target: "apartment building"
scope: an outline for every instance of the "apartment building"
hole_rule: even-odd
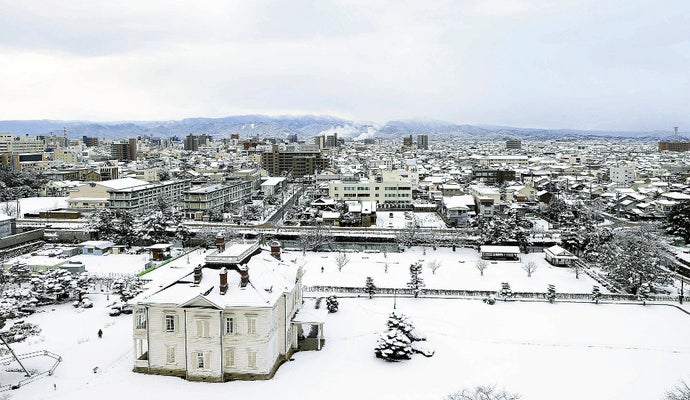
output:
[[[313,175],[318,171],[322,170],[328,166],[328,160],[322,156],[321,151],[316,148],[312,149],[293,146],[282,148],[278,145],[273,145],[270,150],[261,152],[261,161],[263,168],[267,171],[269,176],[283,176],[290,174],[296,178],[308,175]]]
[[[212,212],[222,212],[226,204],[245,201],[251,197],[252,182],[243,180],[236,180],[228,182],[190,190],[183,191],[183,206],[185,217],[190,219],[201,220]]]
[[[368,179],[345,181],[335,181],[329,183],[329,197],[338,200],[347,200],[370,201],[376,202],[378,209],[395,208],[403,208],[409,206],[412,201],[412,188],[410,183],[399,180],[388,179],[384,180],[381,176],[374,176],[373,179]]]
[[[191,187],[191,182],[188,180],[173,180],[157,183],[152,183],[146,182],[142,185],[122,188],[112,188],[108,191],[109,197],[107,207],[113,210],[126,211],[132,214],[142,214],[153,210],[159,203],[162,198],[174,207],[180,203],[183,197],[183,192]]]
[[[127,142],[115,143],[111,143],[111,154],[113,158],[121,161],[128,160],[137,161],[137,138],[130,138]]]
[[[609,177],[611,181],[618,184],[627,186],[632,184],[636,178],[636,165],[630,164],[621,164],[609,168]]]

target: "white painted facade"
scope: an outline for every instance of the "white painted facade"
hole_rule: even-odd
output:
[[[178,376],[191,380],[212,381],[217,382],[240,379],[264,379],[272,377],[276,369],[297,347],[297,330],[293,328],[292,321],[302,302],[301,267],[291,263],[284,263],[263,252],[249,260],[249,283],[242,288],[240,274],[235,270],[227,270],[228,289],[225,294],[220,293],[219,269],[203,268],[201,282],[193,284],[193,276],[189,275],[157,293],[136,302],[133,313],[134,351],[135,355],[134,370],[138,372]]]

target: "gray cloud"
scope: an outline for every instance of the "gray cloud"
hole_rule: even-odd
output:
[[[166,2],[64,2],[54,5],[36,1],[0,1],[0,55],[5,61],[0,72],[0,119],[42,118],[111,120],[116,119],[174,119],[192,116],[221,116],[242,113],[328,113],[379,122],[396,118],[423,117],[466,123],[606,129],[664,129],[673,125],[689,125],[690,83],[686,66],[690,55],[690,4],[684,1],[655,2],[639,0],[617,1],[550,1],[506,0],[421,2],[347,1]]]

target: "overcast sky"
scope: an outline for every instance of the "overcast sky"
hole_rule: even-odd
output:
[[[677,124],[683,132],[690,129],[690,0],[576,0],[390,1],[232,1],[34,1],[0,0],[0,119],[56,119],[127,120],[176,119],[199,116],[216,117],[251,113],[271,114],[328,114],[362,121],[383,122],[394,119],[425,118],[461,123],[530,127],[620,130],[669,130]]]

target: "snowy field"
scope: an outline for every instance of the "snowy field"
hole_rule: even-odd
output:
[[[376,224],[376,228],[382,228],[403,229],[408,227],[433,228],[446,228],[445,222],[434,212],[413,212],[393,211],[391,212],[383,210],[377,213]]]
[[[306,253],[305,274],[303,281],[305,285],[325,285],[363,287],[367,276],[371,276],[378,287],[406,288],[410,278],[409,267],[412,262],[422,259],[424,267],[422,275],[427,288],[448,289],[500,290],[502,282],[509,282],[513,291],[524,291],[545,292],[548,284],[555,284],[557,291],[572,293],[591,293],[592,287],[596,282],[582,272],[577,279],[572,269],[552,266],[544,258],[544,253],[522,254],[524,262],[533,261],[537,263],[537,269],[530,278],[521,267],[521,263],[512,261],[489,261],[483,277],[475,266],[480,254],[472,249],[459,248],[454,252],[449,248],[426,249],[426,256],[422,247],[414,247],[401,253],[346,253],[351,260],[338,272],[336,261],[337,253]],[[426,265],[429,261],[438,260],[441,264],[434,274]],[[293,251],[284,253],[285,260],[301,256],[301,252]],[[389,272],[384,271],[387,263]],[[323,265],[324,273],[320,272]]]
[[[132,315],[109,317],[106,296],[101,292],[89,295],[95,306],[91,309],[75,309],[69,304],[47,307],[24,320],[41,325],[42,334],[12,346],[20,354],[45,349],[64,357],[54,374],[7,393],[16,400],[61,399],[79,400],[135,398],[188,399],[191,392],[197,398],[214,398],[224,391],[240,398],[271,399],[440,399],[459,388],[491,383],[518,393],[526,400],[579,399],[614,400],[655,400],[682,377],[688,378],[690,316],[672,307],[661,305],[631,305],[511,302],[489,306],[477,300],[397,298],[398,311],[407,314],[419,329],[428,335],[428,346],[437,351],[430,359],[417,354],[412,360],[391,364],[373,357],[373,349],[394,303],[392,299],[341,298],[339,312],[328,316],[325,326],[326,345],[321,352],[300,352],[280,368],[273,380],[253,382],[195,383],[176,378],[133,373]],[[547,283],[555,283],[559,291],[590,292],[592,283],[585,275],[577,279],[571,271],[546,265],[542,253],[525,255],[541,265],[530,279],[517,263],[501,262],[489,266],[483,278],[473,265],[479,255],[471,250],[431,249],[411,248],[400,254],[348,253],[352,260],[338,273],[334,259],[337,253],[307,253],[305,284],[337,284],[363,286],[366,275],[372,275],[379,286],[404,286],[409,278],[409,263],[418,259],[439,259],[443,266],[433,275],[426,267],[423,274],[428,287],[499,288],[501,281],[509,280],[514,290],[544,290]],[[207,254],[197,250],[147,274],[149,291],[156,291],[190,272]],[[127,260],[125,255],[101,257],[89,255],[87,264],[108,272]],[[20,378],[15,363],[0,366],[0,380],[3,384]],[[33,357],[28,363],[29,369],[46,370],[53,360]],[[302,258],[301,252],[284,252],[283,259]],[[384,272],[382,261],[389,262],[388,274]],[[105,331],[102,340],[97,337],[98,329]]]
[[[192,392],[196,398],[210,399],[227,392],[234,398],[272,399],[382,399],[439,400],[452,391],[481,384],[493,384],[521,394],[525,400],[613,399],[656,400],[685,373],[690,350],[686,335],[690,330],[690,317],[674,308],[663,306],[525,303],[498,303],[491,307],[476,300],[397,299],[398,311],[405,313],[428,337],[428,345],[437,351],[431,359],[416,355],[411,360],[393,364],[374,358],[373,349],[392,306],[391,299],[341,299],[339,312],[328,316],[325,328],[326,344],[321,352],[296,352],[293,361],[283,365],[272,380],[255,382],[195,383],[176,378],[132,373],[132,316],[107,317],[104,296],[96,296],[94,309],[77,310],[66,304],[30,316],[25,320],[42,325],[42,336],[14,346],[19,353],[45,349],[62,355],[64,359],[53,375],[8,393],[16,400],[63,399],[78,400],[135,398],[188,399]],[[104,329],[103,339],[97,339],[97,329]],[[101,371],[92,373],[97,365]]]
[[[68,197],[33,197],[31,198],[24,198],[20,199],[20,212],[22,215],[26,213],[35,213],[52,209],[61,208],[66,208]],[[6,204],[10,204],[13,210],[16,210],[16,201],[10,202],[0,202],[0,214],[5,215]]]

